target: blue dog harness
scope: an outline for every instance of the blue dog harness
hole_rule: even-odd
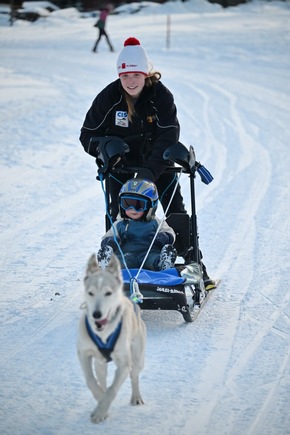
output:
[[[112,361],[111,354],[114,349],[116,343],[120,333],[122,325],[122,321],[120,321],[116,329],[108,338],[105,344],[99,336],[94,333],[89,323],[87,315],[85,318],[85,322],[88,334],[92,340],[96,345],[98,349],[106,359],[108,361],[106,362]]]

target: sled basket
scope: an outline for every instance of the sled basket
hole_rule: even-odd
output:
[[[179,310],[184,317],[189,319],[190,314],[185,293],[184,283],[185,279],[179,276],[176,269],[173,268],[158,272],[142,269],[138,277],[138,283],[143,297],[141,307],[142,309],[157,310]],[[128,297],[131,297],[130,288],[130,277],[127,270],[123,268],[124,290]],[[134,278],[140,269],[129,269],[132,277]]]

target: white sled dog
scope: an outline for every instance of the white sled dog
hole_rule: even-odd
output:
[[[91,422],[98,423],[106,419],[110,405],[115,398],[121,386],[130,373],[132,392],[131,405],[139,405],[144,403],[139,390],[139,373],[143,369],[146,339],[146,328],[140,313],[140,308],[131,302],[123,292],[123,281],[119,262],[114,253],[106,270],[102,270],[97,263],[95,253],[89,260],[84,281],[85,289],[85,301],[80,308],[84,309],[79,326],[79,335],[77,347],[79,360],[85,377],[86,383],[98,403],[91,415]],[[116,370],[112,384],[107,388],[106,382],[107,374],[107,363],[111,360],[115,362]]]

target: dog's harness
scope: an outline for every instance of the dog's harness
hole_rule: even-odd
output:
[[[105,344],[99,336],[94,333],[89,323],[87,316],[86,315],[85,320],[86,327],[89,335],[92,340],[96,345],[98,349],[106,359],[108,363],[109,362],[112,361],[111,354],[114,349],[116,343],[120,333],[122,325],[122,319],[119,323],[117,327],[113,333],[109,336]]]

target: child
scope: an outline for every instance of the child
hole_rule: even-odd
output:
[[[160,223],[159,219],[155,217],[158,201],[158,194],[157,189],[154,183],[148,180],[135,178],[127,181],[120,190],[119,197],[119,209],[120,213],[115,224],[116,238],[120,246],[128,268],[139,268],[144,260],[154,236]],[[177,256],[177,251],[172,245],[175,240],[175,234],[172,228],[164,221],[163,221],[150,251],[143,266],[144,269],[160,271],[173,267]],[[102,269],[105,269],[109,262],[113,251],[121,263],[121,268],[125,267],[122,256],[115,241],[113,227],[102,237],[101,247],[97,255],[98,261]]]

